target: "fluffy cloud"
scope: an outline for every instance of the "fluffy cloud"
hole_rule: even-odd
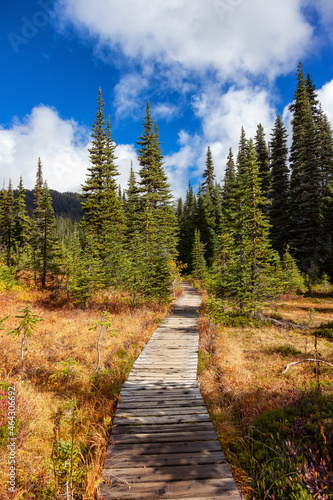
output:
[[[0,170],[2,178],[7,182],[10,177],[15,187],[18,183],[21,174],[25,187],[31,189],[34,185],[38,156],[42,159],[44,177],[51,188],[59,190],[78,191],[80,186],[84,179],[86,169],[88,165],[88,157],[87,148],[89,141],[89,133],[87,129],[78,125],[74,120],[62,120],[55,110],[45,106],[38,106],[33,109],[31,113],[21,121],[16,120],[10,129],[0,129]]]
[[[201,119],[202,123],[204,138],[207,145],[211,145],[215,168],[219,179],[223,179],[226,162],[226,158],[230,147],[232,147],[234,154],[237,154],[241,128],[243,126],[248,138],[255,136],[258,123],[262,124],[266,133],[266,140],[269,140],[270,133],[273,126],[276,115],[276,111],[272,105],[268,91],[256,88],[237,89],[232,87],[224,94],[220,93],[218,88],[207,89],[202,94],[195,98],[193,104],[196,115]],[[205,162],[201,156],[201,172],[204,168]]]
[[[142,111],[141,93],[146,87],[148,83],[145,77],[138,73],[131,73],[124,76],[114,88],[115,99],[114,104],[116,108],[116,116],[117,120],[123,119],[129,116],[135,116]]]
[[[68,191],[79,192],[81,184],[85,182],[87,170],[89,163],[88,150],[90,138],[90,131],[73,120],[63,120],[55,110],[45,106],[34,107],[31,113],[22,121],[16,121],[10,129],[0,129],[0,171],[1,179],[7,183],[11,177],[14,187],[18,185],[19,179],[22,174],[24,186],[29,189],[34,188],[38,157],[42,160],[44,178],[48,181],[49,187],[60,191]],[[116,149],[120,174],[119,181],[124,188],[127,184],[131,161],[136,169],[137,162],[134,145],[118,145]]]
[[[114,49],[121,49],[127,57],[142,61],[153,60],[167,64],[179,63],[189,69],[199,70],[216,69],[226,78],[235,78],[240,73],[258,74],[263,73],[271,77],[295,67],[296,63],[311,46],[312,28],[306,21],[302,14],[303,0],[271,0],[267,3],[260,0],[188,0],[168,0],[168,2],[143,0],[126,0],[126,2],[95,0],[93,7],[91,0],[58,0],[60,7],[57,12],[64,19],[73,23],[77,28],[98,38],[102,44],[107,45]]]
[[[323,110],[327,115],[333,127],[333,80],[331,80],[331,81],[327,83],[319,90],[318,91],[318,96],[323,108]]]

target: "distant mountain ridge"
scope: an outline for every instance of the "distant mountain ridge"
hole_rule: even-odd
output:
[[[84,214],[83,210],[81,205],[82,197],[79,193],[73,193],[69,192],[63,193],[50,189],[50,194],[52,199],[52,203],[55,214],[57,217],[61,216],[69,219],[73,221],[77,221],[81,220]],[[33,203],[33,190],[26,190],[25,194],[26,198],[26,205],[29,216],[31,216],[34,208]],[[14,190],[15,199],[18,195],[18,191]]]

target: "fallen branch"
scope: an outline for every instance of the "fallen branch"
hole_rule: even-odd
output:
[[[279,327],[284,328],[288,328],[306,330],[309,326],[305,324],[296,324],[288,320],[278,320],[274,318],[265,316],[261,313],[260,312],[256,312],[255,316],[260,320],[264,322],[270,322]]]
[[[333,368],[333,364],[327,362],[322,360],[316,359],[304,359],[306,360],[302,360],[290,363],[291,364],[288,364],[284,371],[281,373],[283,374],[287,372],[291,366],[302,363],[306,362],[310,362],[321,363],[325,364]]]

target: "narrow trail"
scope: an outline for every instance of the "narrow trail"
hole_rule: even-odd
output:
[[[197,311],[201,303],[201,298],[197,291],[187,283],[183,283],[184,292],[174,306],[173,313],[166,317],[155,331],[152,337],[136,361],[127,380],[123,385],[120,394],[121,398],[115,415],[114,424],[103,475],[104,482],[99,489],[104,500],[118,499],[137,500],[181,499],[196,500],[241,499],[204,403],[196,380],[199,336]]]

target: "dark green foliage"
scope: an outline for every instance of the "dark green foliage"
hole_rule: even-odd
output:
[[[0,205],[0,224],[1,244],[4,249],[5,253],[5,257],[7,266],[10,266],[13,262],[13,255],[15,247],[14,230],[14,195],[11,181],[10,179],[7,191],[3,190],[1,194]]]
[[[206,166],[205,170],[203,174],[204,181],[202,184],[202,189],[204,193],[208,190],[211,197],[213,197],[214,191],[215,179],[214,166],[210,146],[208,146],[206,161]]]
[[[257,133],[255,137],[255,148],[260,177],[262,193],[263,197],[268,199],[270,194],[271,177],[270,168],[270,156],[268,148],[265,139],[265,135],[263,126],[260,123],[257,128]],[[267,214],[268,210],[268,206],[267,204],[262,207],[263,211]]]
[[[14,234],[16,250],[17,258],[19,264],[23,253],[26,249],[28,244],[29,238],[29,234],[31,223],[26,210],[25,195],[25,191],[23,187],[22,177],[21,176],[18,191],[18,196],[15,201],[14,208]]]
[[[270,348],[265,351],[266,352],[273,355],[275,354],[279,354],[283,357],[294,357],[303,353],[299,350],[292,346],[286,345],[281,345],[276,347]]]
[[[200,232],[200,237],[204,247],[204,254],[206,262],[209,266],[213,263],[216,253],[217,245],[216,222],[216,209],[214,205],[214,200],[211,195],[209,190],[204,191],[199,188],[195,217],[195,223],[196,227]]]
[[[195,278],[202,279],[204,278],[206,270],[206,264],[204,256],[204,246],[200,238],[200,230],[196,229],[194,234],[194,238],[192,254],[192,269],[193,269],[192,273]]]
[[[182,210],[177,210],[177,214],[179,230],[179,239],[177,247],[180,261],[187,266],[186,268],[187,272],[192,270],[192,252],[196,220],[195,222],[197,203],[190,181],[186,196],[185,201],[182,205]]]
[[[140,178],[139,186],[140,190],[140,210],[138,214],[138,236],[137,245],[141,252],[141,256],[139,265],[141,278],[138,284],[145,297],[157,297],[161,300],[168,300],[171,285],[173,280],[172,261],[176,258],[177,232],[177,222],[173,204],[173,200],[169,184],[163,166],[163,157],[161,149],[157,124],[153,124],[149,101],[147,101],[145,120],[143,125],[144,129],[137,143],[139,147],[138,152],[139,163],[141,168],[139,172]]]
[[[32,251],[32,256],[31,260],[33,270],[35,273],[35,280],[37,280],[37,274],[39,275],[43,289],[45,287],[47,274],[52,273],[54,276],[58,271],[59,248],[56,233],[56,228],[55,219],[52,202],[47,183],[43,181],[41,161],[39,157],[38,163],[35,188],[34,193],[34,210],[32,218],[32,223],[30,243]]]
[[[280,258],[286,250],[288,244],[289,238],[290,223],[289,218],[289,170],[287,164],[288,151],[287,144],[287,132],[282,122],[280,115],[278,115],[272,132],[271,145],[271,186],[270,193],[271,205],[269,208],[269,217],[271,226],[270,230],[271,240],[273,248],[279,252]]]
[[[291,239],[290,244],[294,251],[295,256],[302,270],[307,272],[311,266],[311,263],[318,267],[320,256],[319,240],[320,236],[319,216],[320,214],[319,208],[320,200],[320,175],[319,146],[317,134],[309,103],[308,103],[305,110],[302,134],[301,148],[298,152],[298,181],[293,188],[293,193],[294,198],[292,202],[293,211],[292,214],[292,225],[290,233]]]
[[[301,401],[297,402],[297,406],[276,410],[272,410],[260,415],[253,423],[251,434],[251,453],[253,457],[247,469],[255,486],[255,498],[266,498],[270,499],[285,498],[296,500],[302,499],[311,500],[315,498],[329,498],[333,492],[333,476],[329,458],[332,456],[333,450],[331,413],[333,409],[333,403],[330,397],[325,398],[313,393],[305,394]],[[325,443],[323,439],[323,431],[325,435]]]
[[[327,323],[323,323],[317,328],[313,334],[316,336],[323,337],[329,340],[333,341],[333,322],[329,322]]]
[[[61,193],[50,188],[50,193],[55,214],[58,217],[62,217],[71,219],[73,221],[80,221],[84,214],[81,203],[82,202],[82,198],[80,194],[67,192],[65,193]],[[33,190],[26,189],[25,194],[26,210],[29,217],[31,217],[34,208],[33,201]],[[19,190],[14,190],[14,195],[17,200],[19,194]]]

